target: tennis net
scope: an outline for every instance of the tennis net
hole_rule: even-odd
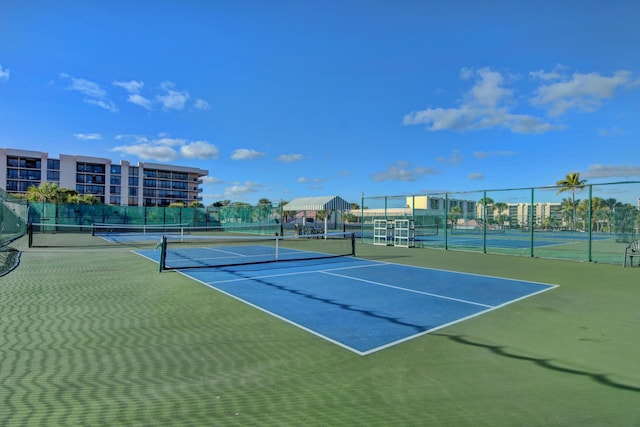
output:
[[[240,226],[222,226],[196,227],[185,224],[113,224],[101,223],[80,225],[66,224],[32,223],[28,225],[29,247],[79,247],[98,246],[121,245],[147,243],[155,245],[160,238],[164,235],[182,238],[186,236],[196,236],[200,238],[225,235],[273,235],[281,231],[280,225]]]
[[[294,261],[351,256],[355,256],[355,233],[329,233],[310,236],[218,236],[186,235],[181,237],[168,235],[162,237],[159,246],[160,253],[159,260],[159,271],[194,268],[219,267],[249,264],[256,264],[286,261]]]

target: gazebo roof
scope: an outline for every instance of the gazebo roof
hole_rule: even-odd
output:
[[[318,210],[330,210],[334,211],[341,210],[347,210],[351,209],[351,204],[338,196],[323,196],[321,197],[313,197],[297,198],[284,205],[283,209],[286,211],[295,211]]]

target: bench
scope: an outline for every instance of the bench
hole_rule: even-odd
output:
[[[630,243],[625,250],[623,267],[627,267],[627,260],[628,258],[631,266],[633,266],[633,258],[640,258],[640,238]]]

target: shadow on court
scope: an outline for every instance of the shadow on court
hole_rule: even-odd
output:
[[[431,335],[444,337],[460,344],[478,347],[486,349],[497,355],[510,358],[532,363],[544,368],[568,374],[583,376],[603,385],[633,392],[640,392],[640,386],[621,383],[611,379],[607,374],[590,372],[572,368],[560,366],[560,362],[552,359],[539,358],[517,354],[508,350],[506,347],[486,344],[473,341],[463,336],[436,332]]]

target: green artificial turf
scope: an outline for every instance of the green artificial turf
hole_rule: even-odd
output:
[[[358,255],[385,261],[556,284],[557,288],[367,356],[360,356],[174,272],[157,273],[156,265],[125,248],[24,248],[17,268],[0,279],[0,425],[5,426],[247,426],[372,426],[447,426],[640,426],[640,268],[626,269],[622,266],[436,250],[381,247],[358,244]]]

